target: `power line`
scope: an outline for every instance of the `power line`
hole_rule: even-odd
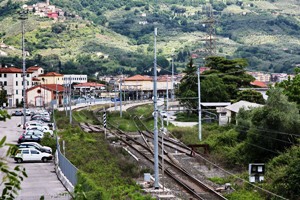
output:
[[[265,132],[274,133],[285,135],[291,136],[300,137],[300,135],[296,134],[289,133],[283,132],[278,131],[270,129],[263,129],[259,128],[251,127],[253,129]],[[248,127],[241,125],[237,125],[239,126],[247,128]]]
[[[255,133],[251,132],[251,134],[257,135],[271,139],[277,141],[289,144],[294,144],[294,143],[287,141],[283,140],[268,136],[257,133]],[[245,133],[247,133],[247,131],[243,130],[237,130]]]

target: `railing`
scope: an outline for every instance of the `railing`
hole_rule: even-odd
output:
[[[71,194],[74,192],[74,187],[76,186],[77,182],[77,174],[78,170],[62,153],[60,148],[59,139],[60,138],[56,137],[56,145],[57,147],[55,155],[55,167],[56,173],[59,179],[66,188]],[[57,128],[55,118],[53,118],[54,126],[56,128]]]
[[[68,180],[72,185],[73,187],[76,186],[77,182],[77,173],[78,169],[61,153],[60,149],[60,145],[57,145],[57,154],[56,161],[59,167],[63,174]]]

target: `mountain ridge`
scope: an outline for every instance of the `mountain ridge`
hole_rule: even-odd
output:
[[[104,73],[119,73],[121,67],[127,74],[142,73],[153,61],[153,35],[154,21],[158,29],[157,45],[159,65],[167,69],[161,73],[166,73],[170,67],[170,60],[173,53],[175,54],[175,67],[178,72],[183,68],[191,54],[195,55],[195,63],[200,65],[203,61],[205,46],[203,40],[207,35],[208,30],[202,25],[207,19],[206,13],[208,5],[205,1],[194,1],[194,6],[188,5],[188,1],[182,1],[182,5],[170,0],[158,5],[157,13],[154,12],[155,6],[152,2],[129,1],[125,3],[121,1],[89,1],[77,0],[68,5],[66,1],[52,0],[53,4],[57,5],[70,15],[76,11],[83,18],[80,20],[69,17],[63,22],[58,22],[48,19],[35,17],[31,12],[26,23],[26,39],[27,49],[30,53],[27,64],[44,64],[47,70],[58,70],[64,72],[70,72],[72,67],[74,72],[84,72],[92,75],[97,72]],[[300,38],[297,34],[300,30],[300,20],[299,15],[294,9],[300,8],[300,2],[295,0],[287,0],[292,4],[288,6],[286,1],[280,0],[274,2],[264,1],[236,1],[232,0],[223,5],[221,1],[213,1],[212,6],[217,22],[215,26],[216,35],[218,39],[216,51],[218,55],[230,58],[241,57],[248,58],[251,69],[273,72],[293,72],[293,68],[300,64]],[[0,31],[1,41],[20,49],[20,23],[17,19],[17,12],[11,12],[14,14],[0,15],[0,24],[6,31]],[[0,57],[1,64],[15,62],[14,66],[18,64],[19,51],[10,53],[9,57]],[[83,64],[83,56],[88,69],[81,69]],[[27,1],[28,6],[39,1]],[[59,28],[64,30],[59,33],[54,31]],[[57,58],[60,62],[53,62],[53,57]],[[110,55],[104,59],[99,55]],[[102,5],[95,11],[95,5]],[[143,25],[140,21],[148,23]],[[14,11],[18,10],[13,6]]]

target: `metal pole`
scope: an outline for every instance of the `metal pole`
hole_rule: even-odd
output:
[[[158,133],[157,120],[158,116],[157,99],[157,67],[156,48],[156,44],[157,28],[154,28],[154,82],[153,90],[154,102],[154,166],[155,178],[154,187],[155,189],[159,189],[159,171],[158,150]]]
[[[45,79],[43,80],[44,84],[44,89],[43,87],[44,91],[44,99],[43,97],[44,101],[44,105],[43,106],[45,111],[45,102],[46,104],[45,95],[46,97],[45,92]]]
[[[120,84],[120,117],[122,117],[122,78],[123,74],[121,77]]]
[[[172,54],[172,75],[171,79],[172,83],[172,88],[171,86],[172,89],[171,100],[174,101],[174,54]]]
[[[167,106],[166,104],[167,108],[167,127],[169,124],[169,112],[168,114],[169,110],[169,96],[168,91],[169,93],[168,88],[168,74],[167,76],[167,86],[166,84],[167,90],[166,89],[167,93],[166,95],[167,101],[166,102]]]
[[[71,100],[71,78],[70,76],[69,85],[69,123],[72,124],[72,115]]]
[[[198,133],[200,142],[202,140],[201,125],[201,117],[202,119],[201,112],[201,95],[200,91],[201,93],[200,88],[201,88],[200,85],[200,65],[197,69],[198,81]]]
[[[115,112],[116,110],[116,85],[114,81],[114,102]]]
[[[23,127],[25,127],[26,119],[26,61],[25,44],[25,21],[27,18],[27,12],[24,10],[23,9],[20,13],[20,15],[19,19],[21,20],[22,36],[22,67],[23,67],[22,71],[23,91]]]
[[[59,103],[58,94],[58,90],[57,79],[56,81],[56,103],[57,109],[59,107]]]
[[[162,154],[161,152],[162,156],[162,170],[163,186],[163,192],[165,189],[165,185],[164,170],[164,126],[163,117],[164,116],[160,115],[162,124],[162,140],[161,138],[162,142]]]

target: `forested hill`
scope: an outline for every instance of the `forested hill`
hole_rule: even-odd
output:
[[[40,17],[30,12],[26,21],[26,49],[29,53],[27,60],[28,65],[38,64],[50,71],[58,71],[64,73],[87,73],[91,75],[97,72],[101,75],[111,73],[136,73],[146,73],[153,62],[153,32],[154,26],[158,27],[157,47],[158,51],[158,64],[166,69],[163,73],[169,70],[169,61],[173,53],[177,72],[186,65],[188,57],[192,56],[195,60],[195,64],[203,61],[205,46],[204,41],[210,29],[207,16],[210,6],[215,20],[214,31],[216,35],[216,54],[222,56],[248,58],[250,69],[274,72],[293,72],[294,67],[300,65],[300,0],[267,0],[263,1],[239,0],[159,0],[125,0],[50,0],[50,4],[62,9],[58,21],[44,17]],[[0,48],[0,60],[2,64],[12,64],[21,66],[21,33],[20,22],[18,18],[18,12],[23,4],[21,0],[2,0],[0,4],[0,39],[5,45]],[[30,6],[44,1],[29,0],[24,2]]]

